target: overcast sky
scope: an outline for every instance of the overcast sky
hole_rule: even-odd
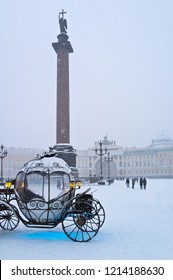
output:
[[[172,123],[173,115],[173,0],[167,0],[74,0],[0,0],[0,34],[1,38],[0,49],[0,140],[6,147],[21,147],[46,148],[55,144],[56,88],[56,55],[52,47],[52,42],[56,42],[59,31],[58,14],[63,9],[67,12],[66,17],[68,24],[68,34],[75,53],[70,54],[70,106],[71,144],[77,149],[86,149],[93,145],[95,141],[100,140],[107,134],[109,138],[124,147],[145,147],[151,144],[151,139],[155,138],[163,132],[173,139],[173,127]]]

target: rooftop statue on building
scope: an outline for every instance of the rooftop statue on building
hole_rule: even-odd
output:
[[[108,139],[108,135],[104,136],[104,139],[102,141],[103,145],[116,145],[116,142],[112,140],[111,141]],[[97,145],[99,141],[98,141],[94,143],[96,144],[94,145]]]

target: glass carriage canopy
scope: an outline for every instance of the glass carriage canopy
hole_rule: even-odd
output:
[[[26,200],[30,201],[34,198],[38,198],[42,199],[46,201],[49,201],[62,194],[67,190],[69,190],[70,182],[70,178],[68,174],[61,172],[56,172],[49,174],[43,173],[45,172],[35,171],[26,174],[26,173],[22,171],[16,176],[15,188],[17,192],[21,199],[22,200]]]
[[[48,158],[43,158],[26,163],[19,173],[17,174],[15,182],[15,188],[21,200],[26,201],[24,202],[30,201],[35,198],[42,199],[48,202],[56,197],[61,195],[70,189],[75,187],[76,185],[80,187],[81,183],[75,181],[73,176],[69,167],[64,160],[54,157]]]

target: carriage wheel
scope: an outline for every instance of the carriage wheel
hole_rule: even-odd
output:
[[[6,230],[10,230],[10,231],[15,229],[17,226],[19,222],[19,220],[16,216],[14,211],[6,206],[2,206],[4,207],[1,207],[0,212],[0,225],[2,229]]]
[[[91,209],[91,213],[92,211],[94,215],[95,212],[99,214],[100,222],[100,227],[102,226],[105,220],[105,211],[99,200],[96,199],[92,197],[93,198],[84,198],[86,197],[83,198],[82,196],[81,200],[84,201],[88,202],[90,206],[91,205],[94,207]]]
[[[81,200],[81,201],[76,202],[76,200],[71,206],[67,213],[65,213],[64,218],[62,221],[62,226],[65,233],[68,237],[74,241],[79,242],[86,242],[90,240],[97,234],[100,227],[100,220],[99,215],[96,209],[89,203]]]
[[[96,208],[99,215],[100,221],[100,228],[102,226],[105,220],[105,211],[103,207],[99,201],[100,200],[98,200],[94,198],[92,200],[94,208]]]

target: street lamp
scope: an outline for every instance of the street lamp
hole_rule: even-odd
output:
[[[110,152],[109,151],[107,157],[105,157],[105,161],[109,162],[108,163],[108,181],[110,178],[110,162],[114,159],[112,158],[114,157],[110,156]]]
[[[4,147],[2,143],[0,147],[0,152],[1,166],[1,175],[0,179],[2,183],[3,181],[3,160],[7,155],[8,151],[7,153],[7,150],[4,150]]]
[[[100,156],[100,178],[101,182],[103,178],[102,165],[102,160],[103,154],[104,156],[107,152],[107,148],[105,147],[103,150],[103,143],[104,142],[100,141],[97,143],[99,144],[99,148],[96,147],[95,149],[95,153]]]

